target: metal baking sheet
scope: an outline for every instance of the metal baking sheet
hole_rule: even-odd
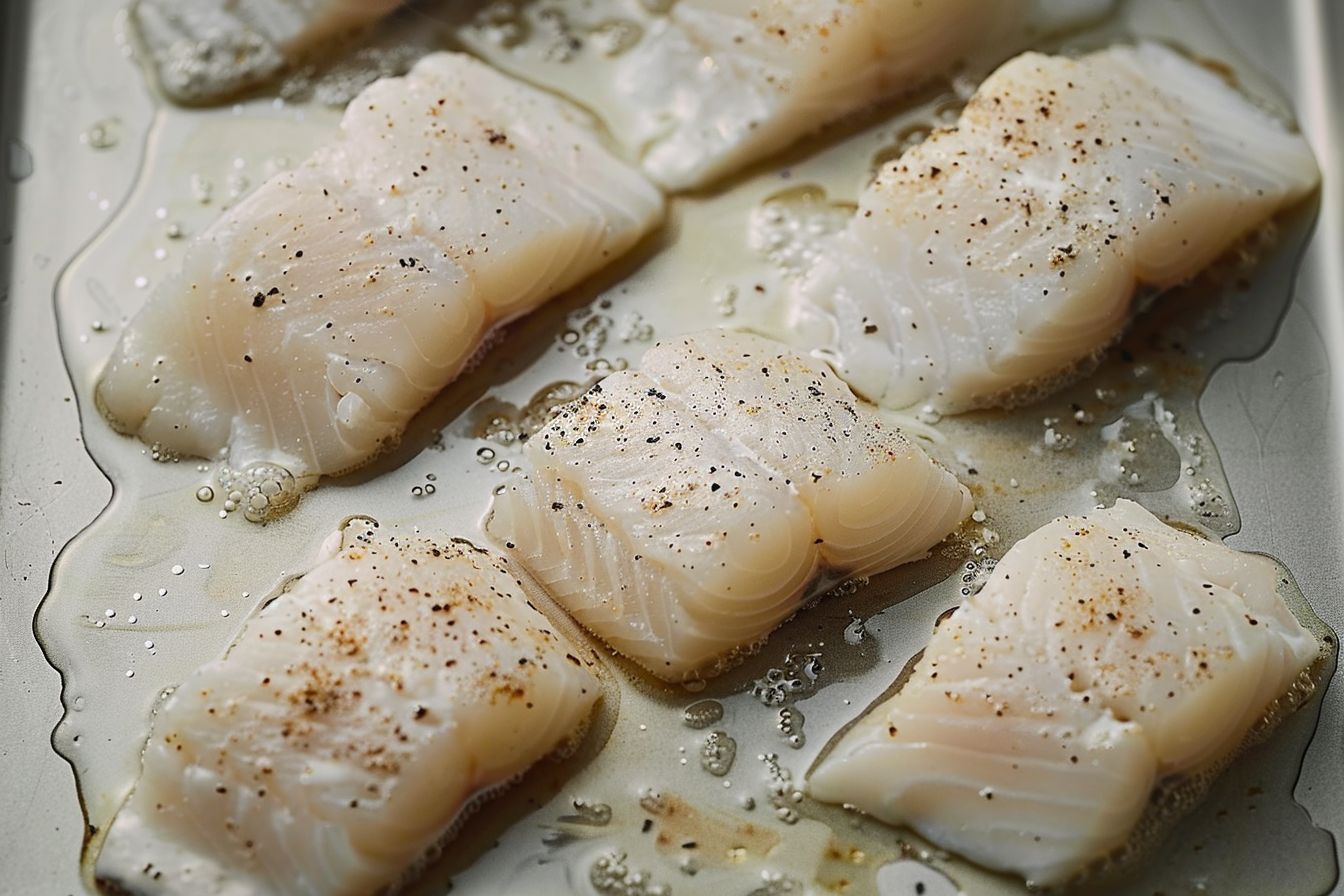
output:
[[[108,349],[103,328],[57,311],[71,301],[107,302],[113,329],[119,300],[93,275],[124,247],[127,257],[154,257],[147,233],[158,235],[180,215],[204,221],[218,208],[159,205],[152,184],[184,173],[143,163],[175,158],[155,152],[202,134],[260,144],[293,127],[291,154],[301,158],[312,131],[296,125],[293,108],[240,107],[237,125],[201,124],[186,113],[165,116],[146,89],[117,0],[7,2],[0,34],[0,148],[5,176],[0,182],[0,527],[5,536],[0,601],[0,893],[83,894],[80,854],[88,820],[101,817],[113,795],[88,794],[86,819],[68,757],[82,750],[91,766],[126,751],[124,732],[95,723],[59,726],[63,681],[38,642],[34,620],[57,571],[57,588],[119,589],[126,573],[80,560],[89,543],[108,536],[109,525],[78,538],[96,519],[136,519],[130,498],[151,502],[162,497],[120,478],[121,455],[84,445],[108,439],[88,413],[84,355]],[[1198,397],[1199,431],[1213,445],[1240,523],[1229,544],[1273,555],[1287,566],[1318,614],[1337,631],[1344,630],[1341,578],[1344,532],[1339,513],[1344,435],[1344,137],[1339,110],[1344,102],[1344,8],[1328,0],[1268,5],[1248,0],[1211,0],[1194,15],[1195,0],[1170,0],[1172,22],[1212,21],[1210,35],[1181,34],[1187,42],[1207,38],[1210,54],[1225,45],[1253,65],[1253,80],[1286,96],[1316,151],[1325,181],[1319,205],[1295,222],[1310,238],[1300,258],[1282,256],[1255,289],[1293,291],[1282,312],[1239,317],[1273,329],[1273,337],[1248,341],[1257,351],[1219,366]],[[1344,830],[1344,686],[1336,679],[1327,690],[1319,711],[1285,732],[1302,750],[1238,765],[1239,812],[1262,811],[1273,820],[1220,837],[1215,824],[1196,831],[1187,848],[1209,846],[1232,873],[1260,874],[1302,893],[1344,892],[1338,879]],[[439,402],[426,426],[472,440],[495,376],[511,380],[514,399],[548,380],[500,362],[475,378],[469,400]],[[453,462],[401,456],[381,468],[385,479],[363,476],[345,493],[360,495],[375,487],[400,490],[452,481]],[[490,877],[517,893],[562,880],[500,862],[497,850],[459,880],[455,892],[490,892]],[[552,334],[571,327],[581,341],[594,294],[575,298],[517,331],[550,350]],[[220,151],[217,191],[244,190],[269,156],[255,147]],[[132,644],[123,663],[102,669],[65,661],[67,680],[140,671],[132,686],[152,691],[160,685],[152,664]],[[739,691],[781,659],[800,633],[794,629],[737,679]],[[306,514],[336,513],[343,485],[306,501]],[[761,763],[745,763],[732,784],[760,793]],[[851,607],[831,601],[820,617],[840,635]],[[425,523],[456,516],[427,501],[406,519]],[[430,875],[416,892],[445,892],[454,867]],[[673,877],[672,892],[695,892],[705,878]],[[104,603],[126,619],[128,595],[118,591]],[[644,709],[695,701],[689,694],[653,699]],[[165,473],[178,491],[196,472],[180,468]],[[791,828],[802,853],[816,829]],[[1292,832],[1293,844],[1254,833],[1270,829]],[[252,604],[240,599],[225,605],[238,621]],[[835,683],[826,693],[839,703],[850,685]],[[107,712],[101,705],[79,708],[68,692],[71,712]],[[646,322],[664,332],[675,326],[651,314]],[[966,892],[982,892],[978,877],[961,880]],[[638,726],[614,734],[637,745]],[[636,358],[641,340],[632,335],[624,353]],[[210,639],[225,638],[228,627],[216,620]],[[1189,877],[1190,890],[1222,891]],[[884,622],[871,607],[868,620],[876,633]],[[126,683],[98,680],[95,691]],[[865,669],[853,663],[855,689]],[[141,289],[131,277],[120,289]]]

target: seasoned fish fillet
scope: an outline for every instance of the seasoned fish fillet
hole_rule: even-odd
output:
[[[510,549],[575,619],[655,675],[673,681],[717,674],[740,652],[757,644],[811,597],[843,578],[872,574],[923,556],[971,514],[969,492],[911,441],[859,404],[833,373],[769,339],[716,329],[671,340],[649,350],[639,372],[624,371],[605,378],[526,442],[530,472],[497,497],[486,530]]]
[[[594,708],[601,688],[589,667],[531,604],[501,558],[460,540],[438,544],[419,537],[400,537],[358,520],[344,530],[341,550],[254,616],[224,656],[200,668],[158,707],[136,788],[115,819],[97,863],[97,875],[137,894],[372,894],[403,878],[414,863],[437,845],[464,808],[577,736]]]
[[[941,623],[901,691],[867,713],[826,755],[807,780],[811,796],[826,802],[847,803],[888,823],[908,825],[937,844],[991,868],[1014,872],[1039,885],[1059,883],[1126,842],[1159,779],[1212,772],[1231,756],[1276,701],[1296,686],[1322,649],[1276,592],[1278,570],[1272,562],[1168,527],[1138,505],[1121,499],[1112,509],[1057,519],[1016,544],[997,566],[986,586]]]
[[[643,177],[605,151],[576,109],[459,54],[426,56],[407,77],[377,81],[349,105],[337,139],[294,170],[280,174],[230,210],[189,247],[181,274],[161,287],[126,328],[97,386],[99,405],[117,427],[175,453],[211,458],[227,447],[229,465],[238,470],[265,463],[278,464],[303,481],[356,468],[396,441],[411,417],[459,373],[492,328],[535,307],[624,252],[660,220],[663,198]]]
[[[405,0],[140,0],[131,7],[135,24],[164,91],[175,100],[194,103],[217,100],[266,80],[285,66],[324,43],[365,28],[400,6]]]
[[[596,66],[586,66],[549,46],[545,52],[555,58],[545,72],[551,83],[600,115],[656,182],[673,191],[704,186],[850,113],[929,81],[977,53],[1020,44],[1043,4],[1026,0],[882,0],[680,0],[646,23],[639,41]],[[1107,11],[1111,0],[1067,0],[1048,4],[1052,28],[1068,28]],[[584,4],[539,5],[550,24],[559,16],[582,17]],[[507,68],[516,64],[510,54],[494,52],[487,42],[478,39],[472,46]],[[579,27],[565,34],[571,47],[584,46]]]
[[[884,406],[900,408],[925,403],[946,412],[1027,399],[1113,342],[1130,317],[1135,286],[1167,288],[1195,275],[1237,240],[1316,188],[1320,176],[1308,144],[1209,70],[1168,49],[1148,42],[1136,47],[1116,47],[1078,59],[1028,53],[1006,64],[982,84],[954,128],[939,131],[886,167],[863,193],[853,222],[829,244],[795,290],[797,320],[820,320],[817,342],[856,392]]]

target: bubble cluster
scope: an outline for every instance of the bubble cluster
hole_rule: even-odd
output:
[[[735,760],[737,751],[737,742],[724,731],[717,730],[709,733],[706,737],[700,753],[701,767],[710,774],[720,777],[727,775],[731,769]]]
[[[635,22],[625,19],[609,19],[600,23],[589,31],[589,42],[598,52],[607,57],[616,57],[637,45],[643,37],[643,29]]]
[[[562,816],[558,820],[564,823],[575,824],[596,827],[604,827],[612,821],[613,811],[610,805],[600,802],[591,802],[577,797],[571,802],[575,813]]]
[[[815,185],[800,185],[769,196],[752,215],[749,225],[748,238],[750,247],[789,274],[798,275],[811,268],[824,251],[827,238],[843,231],[858,209],[855,203],[829,201],[825,189]]]
[[[761,875],[762,879],[762,885],[749,892],[747,896],[788,896],[788,894],[802,894],[807,891],[802,882],[779,873],[763,871]]]
[[[795,749],[800,749],[805,745],[806,739],[803,730],[805,719],[803,713],[795,706],[785,706],[779,710],[779,715],[776,726],[780,734],[789,746]]]
[[[753,683],[752,694],[764,705],[770,707],[782,706],[798,695],[812,689],[822,672],[820,654],[790,654],[785,657],[782,668],[771,668],[764,676]]]
[[[150,459],[159,463],[178,463],[181,459],[180,455],[160,443],[155,442],[147,449]]]
[[[575,356],[586,359],[596,357],[605,346],[615,324],[614,320],[605,314],[591,308],[584,308],[571,313],[567,321],[567,327],[557,337],[560,344],[571,351]],[[610,302],[600,302],[600,306],[610,307]]]
[[[589,883],[600,896],[671,896],[671,887],[654,882],[650,872],[631,869],[627,864],[627,854],[622,851],[614,851],[597,856],[589,870]]]
[[[229,513],[241,510],[245,519],[251,522],[264,523],[277,519],[294,508],[300,498],[300,490],[294,477],[287,469],[275,464],[258,464],[239,472],[227,466],[221,467],[217,476],[218,483],[225,494],[224,510]]]
[[[988,581],[997,563],[996,559],[989,557],[967,561],[962,568],[960,593],[963,598],[969,597],[979,592]]]
[[[683,712],[683,722],[689,727],[696,729],[703,729],[720,721],[724,716],[724,706],[717,700],[708,699],[695,702],[686,708]]]
[[[780,764],[778,755],[774,753],[764,753],[757,757],[765,765],[766,771],[768,800],[778,819],[787,824],[795,824],[799,819],[797,808],[803,801],[803,794],[793,781],[792,772]]]

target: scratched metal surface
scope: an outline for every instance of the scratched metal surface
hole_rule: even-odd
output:
[[[16,896],[82,893],[77,857],[84,827],[71,770],[51,748],[49,737],[61,714],[59,675],[47,664],[33,633],[33,619],[58,551],[108,503],[112,487],[83,450],[72,388],[58,349],[52,294],[62,267],[107,221],[129,191],[135,167],[123,154],[135,154],[151,110],[104,21],[57,16],[52,5],[6,2],[0,36],[0,165],[0,418],[0,533],[4,533],[0,605],[0,892]],[[1320,218],[1298,276],[1296,293],[1271,347],[1254,361],[1229,365],[1213,376],[1200,407],[1230,480],[1244,526],[1231,545],[1276,555],[1290,567],[1321,616],[1338,631],[1344,630],[1343,529],[1339,512],[1344,424],[1344,158],[1340,110],[1344,105],[1344,7],[1332,0],[1297,0],[1270,5],[1256,0],[1211,0],[1211,11],[1239,47],[1293,98],[1303,127],[1315,146],[1326,176]],[[1336,850],[1344,841],[1344,695],[1344,682],[1333,682],[1295,795],[1319,825],[1336,833]],[[128,136],[113,148],[93,152],[87,134],[112,111]],[[94,87],[76,91],[56,61],[73,42]]]

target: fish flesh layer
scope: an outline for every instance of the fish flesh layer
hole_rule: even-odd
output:
[[[968,489],[903,434],[861,405],[831,371],[770,340],[739,332],[710,330],[662,342],[645,353],[640,371],[621,371],[601,381],[526,441],[529,472],[497,496],[487,527],[577,621],[658,677],[679,682],[719,673],[817,594],[844,578],[873,574],[926,555],[972,512]]]
[[[325,43],[365,29],[403,4],[404,0],[140,0],[131,7],[132,18],[148,56],[157,71],[160,86],[174,100],[187,103],[213,102],[258,84]]]
[[[1106,13],[1112,0],[1067,0],[1043,3],[1038,0],[859,0],[677,0],[662,14],[626,27],[640,38],[615,52],[597,37],[612,28],[612,11],[603,6],[590,35],[571,20],[564,52],[549,44],[542,49],[543,63],[531,73],[596,112],[640,161],[647,175],[671,191],[706,186],[842,117],[912,89],[950,71],[969,57],[1021,45],[1032,31],[1067,29]],[[523,74],[529,68],[517,58],[527,45],[500,53],[481,35],[491,28],[464,29],[467,44],[503,67]],[[536,3],[545,19],[536,30],[554,30],[558,17],[582,17],[583,4]],[[600,44],[597,64],[571,53],[587,44]]]
[[[1161,45],[1113,47],[1078,59],[1027,53],[1002,66],[978,88],[955,127],[938,131],[883,168],[862,194],[854,219],[825,246],[794,292],[794,320],[857,393],[886,407],[903,408],[925,403],[944,413],[1031,399],[1108,346],[1126,325],[1137,285],[1163,290],[1192,277],[1242,237],[1315,189],[1320,177],[1308,142],[1232,88],[1216,73]]]
[[[940,846],[993,869],[1015,872],[1037,885],[1058,884],[1125,845],[1159,781],[1216,773],[1280,699],[1302,685],[1304,673],[1322,653],[1322,645],[1294,616],[1277,591],[1278,569],[1271,561],[1168,527],[1137,504],[1120,499],[1112,509],[1058,518],[1012,547],[982,589],[942,622],[898,693],[876,706],[847,731],[811,773],[806,787],[817,800],[848,804],[884,821],[909,826]]]
[[[339,551],[250,619],[227,653],[184,680],[157,709],[138,782],[110,829],[96,866],[98,876],[131,892],[215,896],[371,894],[399,881],[440,842],[466,806],[580,735],[602,691],[590,665],[531,603],[501,557],[464,542],[398,536],[357,519],[345,526]]]
[[[304,482],[361,466],[398,439],[411,417],[459,374],[494,326],[529,311],[633,246],[662,216],[663,196],[639,174],[604,150],[579,111],[463,55],[443,53],[424,58],[406,77],[377,81],[349,105],[336,140],[297,167],[266,182],[198,237],[188,249],[181,274],[164,284],[127,326],[97,384],[97,401],[115,426],[171,453],[214,458],[226,447],[231,468],[276,464]]]

